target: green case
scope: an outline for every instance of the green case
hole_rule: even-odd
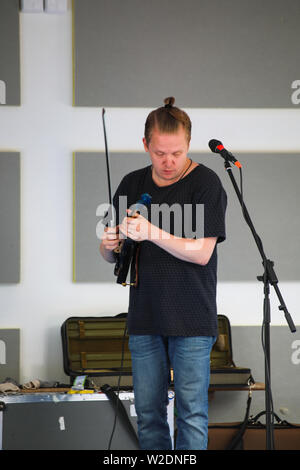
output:
[[[244,386],[254,383],[250,368],[241,367],[237,367],[233,360],[232,340],[231,333],[231,326],[228,318],[224,315],[218,315],[217,319],[218,321],[218,336],[211,353],[210,364],[211,369],[210,378],[210,385],[216,387],[224,388],[234,386]]]
[[[128,336],[125,330],[126,326],[126,312],[113,317],[70,317],[61,325],[61,332],[63,352],[63,365],[65,373],[70,377],[72,383],[74,378],[78,375],[87,375],[90,377],[97,377],[97,385],[102,385],[108,383],[111,385],[117,385],[121,369],[122,369],[122,385],[132,386],[131,357],[128,345]],[[103,381],[99,380],[102,376]]]

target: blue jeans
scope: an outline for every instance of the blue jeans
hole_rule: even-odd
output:
[[[135,404],[138,420],[138,431],[140,447],[146,450],[172,450],[172,445],[167,417],[168,391],[171,365],[173,368],[175,393],[177,413],[177,432],[176,449],[192,450],[207,449],[208,408],[208,392],[210,372],[210,353],[216,337],[205,336],[191,337],[167,337],[155,335],[130,335],[129,344],[132,359],[133,383],[135,398]]]

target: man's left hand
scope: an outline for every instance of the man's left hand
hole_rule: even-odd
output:
[[[145,240],[150,240],[153,236],[155,231],[155,227],[144,217],[138,213],[132,217],[125,217],[119,227],[119,230],[127,237],[139,242]]]

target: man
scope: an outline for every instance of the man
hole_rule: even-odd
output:
[[[138,269],[138,286],[130,288],[128,319],[129,347],[131,352],[135,403],[138,419],[138,435],[141,449],[171,449],[171,441],[167,419],[168,389],[171,366],[173,368],[177,413],[177,430],[176,449],[194,450],[207,448],[208,407],[208,393],[211,349],[217,336],[216,282],[217,257],[216,245],[225,239],[225,225],[226,195],[218,177],[213,171],[191,160],[188,156],[191,133],[191,121],[185,112],[174,106],[174,98],[167,98],[164,106],[151,112],[146,121],[143,142],[145,151],[149,153],[152,165],[125,176],[117,189],[113,203],[118,214],[118,200],[120,196],[127,196],[128,207],[135,203],[144,192],[152,196],[151,206],[166,204],[172,207],[176,204],[181,208],[183,219],[187,207],[192,207],[193,229],[203,225],[203,236],[187,236],[182,230],[181,235],[175,234],[175,226],[184,228],[184,221],[170,220],[167,231],[161,220],[152,221],[151,216],[124,217],[122,221],[117,221],[116,227],[105,230],[100,248],[101,254],[108,262],[115,262],[114,250],[119,244],[120,233],[139,243]],[[204,205],[204,220],[197,220],[197,205]]]

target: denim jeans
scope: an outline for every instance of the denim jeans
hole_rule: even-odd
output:
[[[168,391],[171,365],[173,368],[175,393],[177,413],[177,430],[176,449],[192,450],[207,449],[208,408],[208,393],[210,370],[210,353],[216,337],[207,336],[189,337],[167,337],[155,335],[130,335],[129,344],[132,359],[133,383],[138,424],[138,435],[141,449],[150,450],[172,450],[172,445],[167,417]]]

